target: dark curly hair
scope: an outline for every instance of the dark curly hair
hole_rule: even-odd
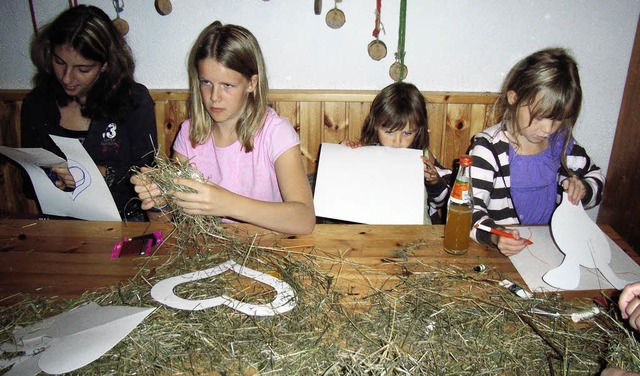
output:
[[[31,45],[31,58],[37,70],[34,80],[35,85],[49,89],[54,94],[59,105],[64,106],[75,99],[67,95],[52,70],[52,57],[54,47],[67,44],[86,59],[93,60],[106,65],[106,69],[101,74],[90,90],[82,110],[82,115],[94,119],[111,119],[120,122],[133,107],[131,92],[134,81],[133,76],[135,65],[130,48],[105,12],[94,6],[79,5],[64,12],[41,30],[34,38]]]

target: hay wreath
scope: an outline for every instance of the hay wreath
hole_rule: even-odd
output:
[[[89,302],[105,305],[159,307],[122,341],[99,359],[75,372],[79,375],[163,375],[168,374],[253,375],[500,375],[597,374],[605,365],[640,371],[639,347],[635,337],[615,316],[615,311],[602,313],[575,324],[568,315],[546,316],[531,313],[532,308],[553,312],[581,312],[592,303],[575,299],[571,302],[552,297],[521,299],[496,283],[501,277],[491,268],[479,273],[469,273],[447,265],[432,267],[426,274],[397,276],[398,284],[390,291],[374,291],[355,300],[339,288],[339,275],[329,275],[316,265],[323,252],[300,253],[273,245],[268,247],[256,245],[260,241],[241,241],[224,233],[217,218],[188,216],[178,210],[167,196],[176,226],[176,248],[162,266],[141,272],[128,283],[89,292],[75,299],[59,302],[28,296],[15,305],[0,308],[1,321],[0,344],[12,340],[14,326],[25,326]],[[150,297],[150,289],[155,283],[166,278],[212,267],[229,260],[277,276],[292,286],[297,294],[297,307],[285,314],[265,317],[250,317],[223,306],[197,311],[183,311],[163,306]],[[242,301],[258,304],[272,301],[273,291],[234,273],[227,272],[209,280],[204,280],[182,285],[175,294],[188,299],[201,299],[225,294]],[[150,179],[159,172],[164,176],[192,176],[188,166],[160,166],[147,173]],[[412,243],[398,251],[411,258]],[[337,264],[350,262],[335,258]]]

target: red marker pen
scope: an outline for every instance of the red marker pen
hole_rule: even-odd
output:
[[[514,238],[513,234],[500,230],[484,225],[480,224],[479,224],[474,225],[477,229],[501,236],[510,238],[514,239]],[[526,239],[525,238],[525,242],[529,245],[533,244],[530,240]]]

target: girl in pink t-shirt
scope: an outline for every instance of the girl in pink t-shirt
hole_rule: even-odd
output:
[[[268,85],[263,56],[257,41],[250,31],[240,26],[224,25],[216,21],[203,30],[192,49],[189,58],[190,98],[190,119],[184,122],[174,144],[174,159],[192,164],[209,180],[205,183],[179,178],[174,183],[194,189],[196,193],[175,192],[176,203],[189,215],[211,215],[254,224],[271,230],[294,234],[310,233],[315,225],[315,216],[311,191],[302,162],[298,136],[288,120],[279,116],[267,106]],[[159,197],[162,193],[156,185],[135,177],[131,179],[142,201],[142,209],[149,209],[164,204]]]

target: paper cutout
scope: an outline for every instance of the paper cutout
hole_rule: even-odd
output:
[[[424,199],[425,195],[424,176],[424,166],[421,158],[422,150],[376,146],[366,146],[353,149],[345,145],[322,143],[320,153],[314,196],[314,204],[317,216],[368,224],[424,224]]]
[[[0,152],[20,164],[29,175],[33,185],[43,213],[49,215],[66,216],[88,220],[121,221],[119,213],[112,196],[102,176],[94,162],[77,139],[59,137],[54,135],[50,136],[68,158],[68,162],[43,149],[0,147]],[[72,192],[65,192],[55,187],[45,172],[41,167],[52,167],[63,163],[68,163],[68,167],[76,182],[76,189]]]
[[[94,361],[108,351],[125,337],[156,308],[144,308],[120,306],[111,306],[101,307],[94,303],[90,303],[50,318],[25,328],[16,328],[14,332],[15,344],[3,343],[0,348],[4,352],[12,352],[25,351],[25,356],[10,359],[5,366],[13,363],[13,367],[4,375],[35,375],[42,371],[53,374],[58,374],[70,372],[80,368]]]
[[[224,305],[248,315],[255,316],[269,316],[284,313],[296,307],[296,294],[289,284],[277,278],[241,265],[232,260],[226,262],[212,268],[182,275],[163,280],[154,285],[151,291],[152,297],[159,302],[173,308],[185,310],[202,310],[220,305]],[[255,304],[245,303],[224,295],[202,300],[190,300],[181,298],[175,295],[174,288],[178,285],[216,276],[229,270],[236,272],[236,273],[273,287],[276,292],[276,296],[272,302],[265,304]]]
[[[509,258],[527,285],[528,289],[533,292],[549,292],[562,291],[563,289],[551,286],[542,279],[544,274],[560,265],[564,259],[564,255],[558,248],[552,238],[550,226],[520,226],[516,227],[520,232],[521,236],[529,238],[535,243],[527,247],[517,254]],[[611,252],[610,266],[618,276],[631,280],[640,280],[640,266],[613,241],[607,237],[607,241]],[[580,283],[573,291],[615,289],[598,270],[580,266]]]
[[[545,274],[542,279],[551,286],[567,290],[572,290],[578,287],[580,280],[580,266],[598,269],[607,280],[616,288],[620,290],[630,282],[619,278],[611,268],[609,264],[611,260],[611,250],[606,236],[602,231],[590,218],[584,210],[581,201],[576,205],[569,203],[567,192],[564,192],[561,204],[554,211],[551,222],[551,229],[553,237],[560,250],[565,256],[561,265]]]

